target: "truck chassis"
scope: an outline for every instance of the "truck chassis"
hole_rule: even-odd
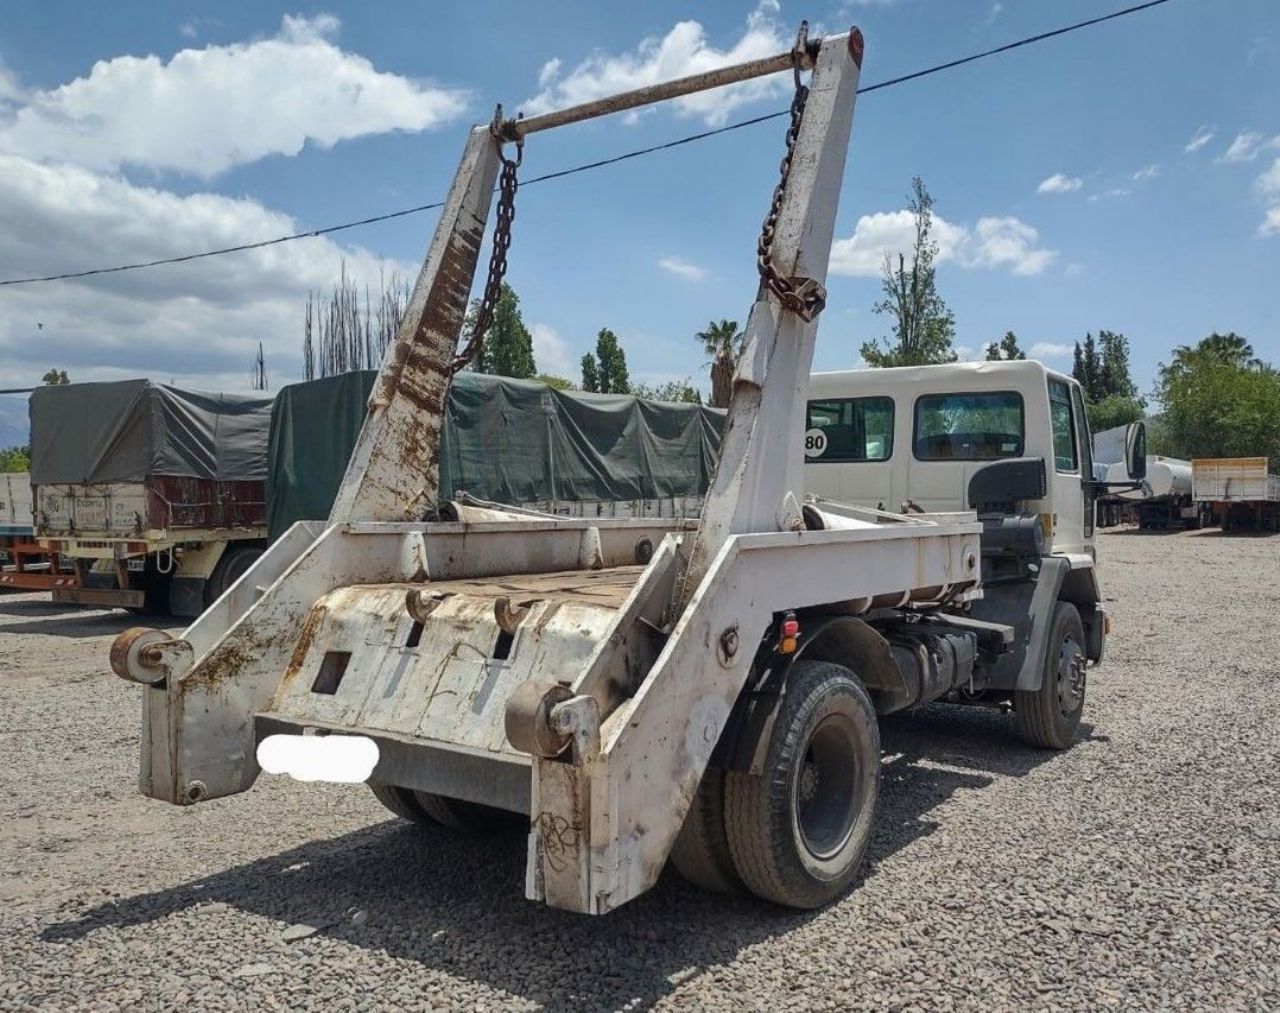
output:
[[[503,120],[473,129],[402,326],[369,400],[369,412],[327,526],[299,522],[180,637],[133,629],[116,639],[111,662],[120,676],[145,685],[141,786],[152,797],[187,805],[248,789],[260,773],[258,748],[278,735],[363,737],[379,747],[369,784],[392,812],[416,821],[475,827],[503,809],[528,816],[527,896],[560,908],[599,915],[651,888],[670,857],[691,880],[714,889],[742,887],[781,903],[811,908],[832,899],[854,880],[867,846],[880,776],[876,714],[943,697],[980,696],[1014,639],[1014,629],[964,612],[980,594],[984,524],[972,513],[907,515],[800,499],[805,398],[863,50],[861,32],[810,42],[803,28],[792,51],[529,119]],[[466,522],[440,521],[436,482],[442,409],[450,377],[467,356],[457,345],[494,187],[501,170],[497,254],[509,244],[516,160],[503,152],[539,130],[788,69],[797,83],[787,157],[760,245],[761,286],[748,321],[716,474],[699,522],[541,518],[471,507]],[[1043,696],[1075,731],[1087,651],[1078,616],[1055,642],[1035,638],[1005,688]],[[1070,563],[1059,559],[1029,606],[1043,631]]]

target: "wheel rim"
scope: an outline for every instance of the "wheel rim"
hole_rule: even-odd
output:
[[[1074,638],[1068,635],[1063,640],[1060,646],[1056,672],[1057,693],[1059,710],[1062,715],[1068,716],[1076,712],[1082,705],[1085,691],[1086,671],[1086,659],[1083,651]]]
[[[850,838],[859,810],[859,760],[855,730],[851,721],[841,715],[830,715],[815,726],[803,752],[793,793],[793,818],[803,845],[816,859],[825,860],[839,853]]]

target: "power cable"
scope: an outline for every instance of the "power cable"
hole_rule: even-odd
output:
[[[443,207],[444,201],[437,201],[322,228],[190,254],[101,268],[43,276],[0,280],[0,287],[70,280],[181,263],[268,247],[302,239],[317,237],[391,220]],[[1018,40],[1007,44],[860,88],[858,94],[866,94],[915,80],[1165,4],[1171,0],[1148,0],[1143,3]],[[520,182],[522,188],[675,148],[789,115],[789,110],[781,110],[596,161],[545,174]]]

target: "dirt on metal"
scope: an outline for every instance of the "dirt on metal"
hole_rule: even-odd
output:
[[[865,875],[852,892],[824,910],[806,914],[699,892],[668,872],[655,890],[602,919],[565,914],[523,900],[524,836],[466,836],[393,819],[367,790],[263,776],[248,794],[182,808],[147,799],[137,792],[138,712],[143,688],[111,675],[107,654],[114,635],[138,623],[136,616],[54,606],[38,595],[0,596],[0,1009],[229,1008],[708,1009],[1270,1009],[1280,1000],[1280,674],[1274,660],[1275,615],[1280,611],[1280,536],[1222,536],[1217,530],[1149,535],[1126,529],[1099,536],[1103,585],[1115,623],[1106,666],[1090,676],[1081,741],[1065,753],[1039,752],[1021,743],[1010,717],[986,709],[934,706],[884,721],[882,806]],[[317,925],[310,937],[291,942],[288,929]]]

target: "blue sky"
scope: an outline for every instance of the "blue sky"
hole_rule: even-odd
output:
[[[469,123],[489,118],[496,100],[510,108],[559,102],[787,44],[801,16],[832,32],[857,22],[867,35],[864,84],[1117,8],[1123,0],[907,0],[650,4],[110,3],[9,0],[0,9],[0,278],[49,273],[180,253],[342,221],[440,198],[447,188]],[[863,97],[858,106],[815,365],[824,370],[857,366],[860,342],[888,331],[873,313],[881,254],[903,241],[903,202],[916,173],[934,193],[943,249],[938,285],[957,316],[957,344],[972,354],[1010,328],[1053,365],[1068,366],[1070,342],[1102,327],[1126,332],[1143,389],[1170,348],[1218,329],[1244,333],[1263,357],[1280,358],[1280,5],[1271,0],[1176,0],[1158,9],[958,70]],[[744,318],[755,289],[753,245],[775,178],[784,125],[778,121],[521,192],[508,276],[535,331],[540,369],[571,374],[603,325],[621,335],[635,379],[706,378],[693,334],[712,318]],[[273,387],[300,377],[301,315],[307,289],[327,288],[345,256],[350,272],[375,282],[379,270],[415,271],[435,221],[431,213],[266,251],[73,283],[0,289],[0,387],[29,383],[55,363],[80,380],[146,375],[202,387],[245,388],[258,340],[265,344]],[[629,119],[614,117],[532,138],[522,172],[529,177],[786,106],[786,75],[775,83]]]

